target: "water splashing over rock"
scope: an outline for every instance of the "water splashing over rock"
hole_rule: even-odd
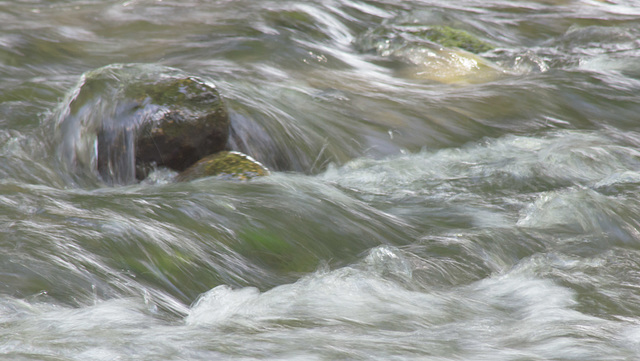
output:
[[[176,69],[154,65],[134,64],[124,65],[119,64],[108,66],[85,73],[78,84],[63,103],[56,114],[57,135],[60,140],[59,155],[73,170],[97,173],[108,184],[127,184],[146,177],[154,167],[167,167],[178,171],[182,171],[203,157],[224,149],[229,135],[229,120],[226,108],[214,85],[202,79],[187,75]]]

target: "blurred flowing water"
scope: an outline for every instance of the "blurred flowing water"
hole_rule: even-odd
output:
[[[211,360],[216,359],[353,360],[640,360],[640,2],[632,0],[447,1],[333,0],[303,1],[113,1],[0,1],[0,358],[10,360]],[[140,184],[107,187],[94,173],[73,172],[61,162],[57,119],[85,73],[108,65],[133,63],[175,69],[215,84],[228,106],[232,124],[231,148],[253,156],[272,170],[273,175],[243,183],[210,178],[184,183],[172,183],[173,171],[159,169]],[[467,31],[495,47],[473,59],[416,39],[414,29],[442,24]]]

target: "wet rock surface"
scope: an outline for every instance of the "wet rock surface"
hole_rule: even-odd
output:
[[[248,156],[239,152],[228,151],[224,151],[209,156],[202,159],[178,175],[176,181],[189,181],[200,178],[212,176],[217,176],[225,179],[238,180],[247,180],[261,176],[269,175],[269,170],[260,163]]]
[[[216,90],[195,78],[188,78],[172,79],[159,83],[154,83],[140,89],[139,98],[145,97],[141,103],[142,107],[149,105],[159,105],[164,108],[156,116],[141,124],[137,132],[135,145],[136,175],[139,180],[147,175],[149,165],[165,166],[178,171],[183,170],[203,157],[221,150],[226,146],[229,130],[229,119],[225,108]]]

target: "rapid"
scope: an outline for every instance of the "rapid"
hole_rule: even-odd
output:
[[[310,1],[34,0],[0,2],[0,360],[640,360],[640,2],[633,0],[459,0],[314,0]],[[120,64],[185,73],[215,85],[227,107],[232,127],[228,148],[246,153],[269,168],[271,175],[240,182],[212,177],[175,183],[176,172],[160,167],[139,183],[108,184],[95,172],[68,168],[60,150],[72,143],[72,155],[95,162],[82,131],[74,139],[59,126],[86,73]],[[465,30],[491,46],[476,54],[440,46],[419,36],[435,25]],[[99,99],[86,113],[98,117],[107,99]]]

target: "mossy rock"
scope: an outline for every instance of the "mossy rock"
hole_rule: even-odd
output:
[[[105,182],[125,184],[144,179],[154,167],[165,167],[178,171],[182,171],[203,157],[225,149],[228,140],[230,124],[227,109],[214,84],[175,69],[162,66],[145,64],[114,64],[85,73],[57,112],[57,132],[61,140],[60,155],[76,169],[83,167],[99,174]]]
[[[239,152],[227,151],[223,151],[209,156],[202,159],[178,175],[176,181],[190,181],[199,178],[213,176],[221,177],[225,179],[238,180],[246,181],[255,177],[269,175],[269,170],[260,163],[248,156]]]
[[[418,28],[413,32],[416,36],[424,38],[441,45],[445,47],[454,48],[459,48],[472,53],[476,54],[492,50],[494,47],[463,30],[456,29],[446,26],[434,26],[430,27]]]

